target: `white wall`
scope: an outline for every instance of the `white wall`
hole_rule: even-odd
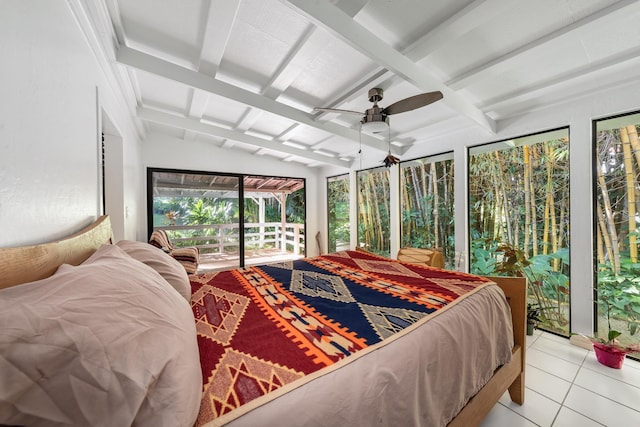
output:
[[[317,246],[315,242],[315,236],[318,230],[325,233],[319,226],[320,211],[327,204],[319,197],[319,183],[323,184],[324,180],[318,178],[318,168],[310,168],[298,163],[280,161],[270,156],[259,156],[234,150],[219,148],[211,143],[197,139],[186,141],[168,136],[152,133],[142,142],[142,161],[144,166],[140,176],[140,188],[146,188],[146,167],[166,168],[213,172],[265,175],[299,178],[306,178],[306,228],[307,256],[317,255]],[[146,217],[143,229],[146,230]]]
[[[77,20],[77,11],[73,10],[74,1],[28,0],[1,0],[0,5],[0,52],[2,59],[0,70],[0,247],[38,243],[64,236],[92,222],[100,213],[101,201],[98,168],[99,110],[108,111],[122,131],[128,164],[138,164],[138,138],[123,112],[121,96],[107,80]]]

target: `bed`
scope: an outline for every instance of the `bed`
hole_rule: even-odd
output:
[[[64,240],[22,248],[0,249],[0,320],[4,332],[0,338],[0,376],[5,384],[0,390],[0,425],[230,425],[431,425],[477,426],[507,389],[513,401],[522,404],[524,398],[525,284],[521,278],[485,278],[389,260],[368,253],[346,251],[293,262],[189,276],[187,290],[180,272],[166,266],[162,251],[149,253],[143,243],[122,241],[112,245],[108,216]],[[347,307],[361,315],[350,321]],[[329,300],[339,300],[339,309]],[[54,363],[44,362],[54,355]]]

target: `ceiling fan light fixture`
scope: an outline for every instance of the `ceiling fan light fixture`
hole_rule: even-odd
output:
[[[387,121],[371,121],[367,122],[362,123],[361,131],[370,134],[374,134],[382,132],[386,132],[389,128]]]

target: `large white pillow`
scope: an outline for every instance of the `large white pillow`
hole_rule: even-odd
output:
[[[199,410],[202,382],[194,320],[190,307],[154,270],[135,260],[114,245],[104,245],[81,266],[62,265],[52,277],[43,280],[0,290],[0,424],[38,426],[192,426]]]
[[[191,297],[191,288],[188,276],[184,268],[180,263],[160,249],[147,243],[128,240],[120,240],[115,244],[122,249],[129,255],[135,259],[149,266],[159,273],[163,278],[173,286],[173,288],[189,302]]]

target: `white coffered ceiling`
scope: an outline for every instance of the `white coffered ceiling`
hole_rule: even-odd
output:
[[[640,62],[640,0],[172,0],[102,0],[114,39],[116,66],[125,69],[136,114],[147,133],[169,134],[178,139],[200,139],[212,144],[314,166],[329,164],[347,167],[356,159],[360,138],[368,150],[379,150],[383,158],[388,142],[382,135],[360,135],[358,115],[313,112],[313,106],[363,111],[371,106],[366,93],[373,86],[385,89],[381,107],[422,92],[441,91],[445,99],[426,107],[390,117],[390,136],[395,154],[401,155],[413,144],[428,144],[433,135],[473,127],[483,132],[496,132],[502,120],[539,107],[574,99],[587,92],[637,79]]]

